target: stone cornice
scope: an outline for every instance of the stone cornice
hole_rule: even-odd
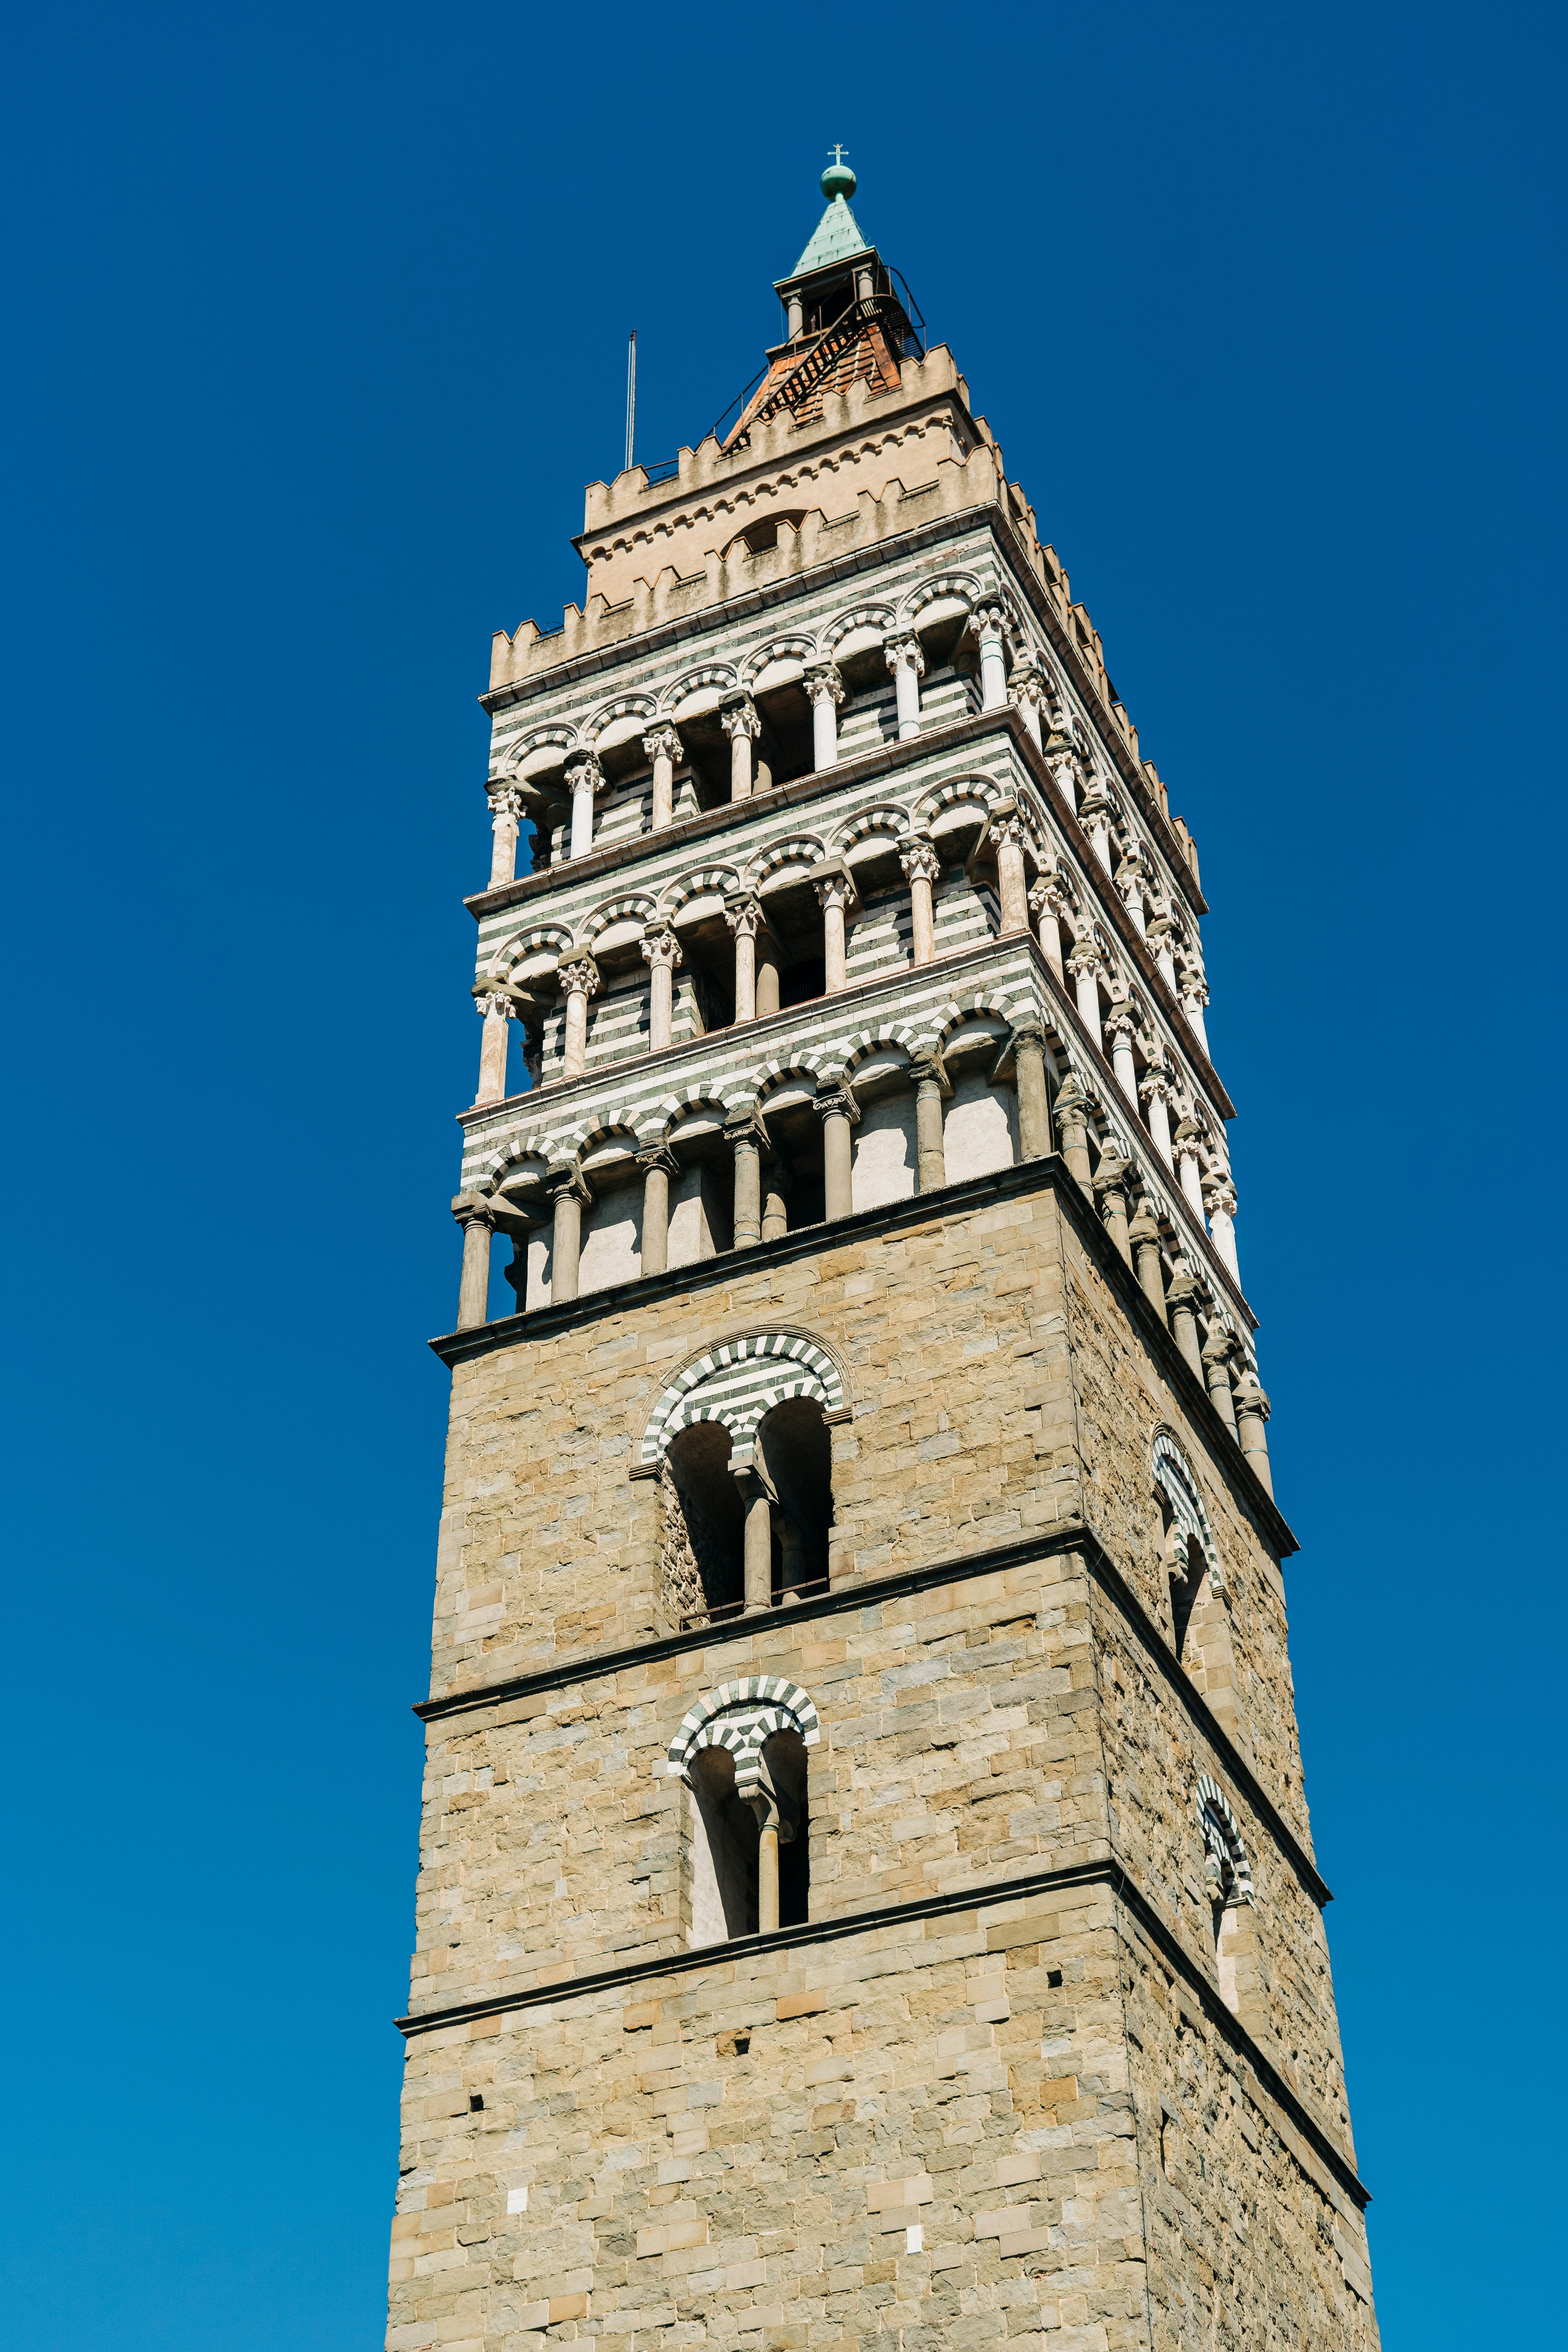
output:
[[[807,1950],[894,1927],[980,1911],[1036,1896],[1106,1888],[1197,1997],[1206,2021],[1250,2067],[1260,2087],[1359,2210],[1364,2210],[1372,2197],[1344,2153],[1237,2018],[1181,1940],[1112,1852],[1101,1860],[981,1885],[708,1946],[688,1947],[664,1955],[581,1972],[524,1991],[489,1996],[396,2019],[405,2039],[540,2009],[552,2009],[570,2000],[716,1967],[732,1969],[755,1955]]]
[[[531,1673],[448,1693],[414,1705],[412,1711],[427,1725],[620,1674],[653,1662],[721,1648],[731,1641],[747,1641],[893,1601],[1065,1555],[1081,1555],[1088,1573],[1106,1592],[1154,1663],[1233,1784],[1241,1791],[1313,1901],[1321,1908],[1334,1898],[1314,1863],[1175,1656],[1166,1638],[1089,1529],[1079,1524],[1043,1537],[945,1559],[909,1571],[857,1576],[776,1612],[759,1612],[703,1628],[577,1653]]]
[[[742,805],[747,816],[805,804],[842,788],[886,775],[920,760],[970,747],[999,733],[1020,752],[1029,775],[1079,859],[1103,919],[1139,973],[1141,981],[1174,1026],[1175,1035],[1222,1118],[1233,1118],[1237,1110],[1216,1071],[1101,866],[1089,839],[1058,788],[1020,714],[1011,707],[967,718],[908,741],[896,741],[780,787]],[[523,877],[509,885],[470,895],[462,902],[477,920],[546,897],[568,879],[574,883],[611,875],[623,876],[656,845],[658,853],[678,845],[710,841],[734,825],[736,803],[727,803],[700,815]]]
[[[433,1338],[428,1346],[450,1369],[499,1349],[589,1328],[605,1318],[716,1286],[726,1286],[775,1265],[941,1219],[961,1216],[994,1201],[1051,1190],[1083,1246],[1142,1339],[1162,1376],[1181,1399],[1191,1425],[1205,1437],[1211,1460],[1278,1559],[1299,1550],[1293,1533],[1247,1462],[1199,1380],[1060,1158],[1054,1155],[848,1215],[604,1289],[570,1301]]]

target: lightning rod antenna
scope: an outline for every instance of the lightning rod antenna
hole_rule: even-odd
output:
[[[637,357],[637,330],[630,331],[628,348],[626,437],[626,467],[629,471],[634,460]]]

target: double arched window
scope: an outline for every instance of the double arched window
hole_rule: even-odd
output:
[[[805,1923],[809,1916],[809,1849],[808,1751],[821,1736],[817,1712],[807,1693],[784,1676],[741,1677],[705,1695],[688,1711],[668,1751],[667,1770],[687,1786],[688,1941],[697,1947]]]
[[[829,1416],[843,1411],[846,1383],[837,1361],[806,1333],[777,1328],[744,1334],[708,1349],[682,1369],[664,1390],[647,1425],[640,1450],[644,1471],[658,1469],[660,1490],[660,1600],[667,1619],[681,1629],[790,1601],[826,1585],[833,1509]]]
[[[1212,1916],[1215,1966],[1221,1995],[1230,2009],[1256,2037],[1267,2032],[1265,1986],[1256,1925],[1256,1898],[1247,1850],[1234,1810],[1216,1782],[1205,1773],[1197,1780],[1196,1812],[1204,1846],[1205,1884]]]

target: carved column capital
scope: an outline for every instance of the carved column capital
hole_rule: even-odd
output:
[[[1237,1212],[1237,1196],[1233,1183],[1225,1175],[1212,1174],[1204,1180],[1202,1190],[1205,1208],[1211,1218],[1217,1213],[1234,1220]]]
[[[1156,1064],[1146,1070],[1139,1084],[1139,1092],[1142,1098],[1147,1102],[1158,1098],[1171,1105],[1176,1099],[1173,1076],[1167,1066]]]
[[[721,704],[720,713],[721,726],[731,741],[741,734],[754,740],[761,732],[761,719],[749,695],[741,694],[728,698]]]
[[[1270,1401],[1249,1369],[1242,1373],[1235,1390],[1235,1405],[1238,1415],[1253,1415],[1266,1423],[1270,1416]]]
[[[1215,1325],[1212,1328],[1202,1350],[1202,1360],[1206,1367],[1225,1366],[1237,1351],[1237,1342],[1234,1334],[1221,1325]]]
[[[899,859],[907,881],[913,882],[916,878],[933,883],[940,876],[942,866],[940,855],[931,841],[918,837],[910,837],[898,845]]]
[[[814,706],[826,700],[837,706],[846,700],[846,690],[836,665],[825,664],[806,670],[804,680],[808,698]]]
[[[944,1096],[952,1093],[952,1085],[939,1052],[933,1050],[911,1055],[908,1066],[910,1082],[917,1089],[934,1087]]]
[[[471,1225],[481,1227],[489,1231],[496,1230],[497,1217],[494,1202],[480,1196],[470,1194],[460,1194],[451,1199],[450,1209],[454,1220],[465,1230]]]
[[[1101,1157],[1092,1180],[1092,1188],[1096,1193],[1115,1193],[1125,1199],[1131,1181],[1135,1173],[1133,1161],[1118,1156],[1113,1150],[1107,1150]]]
[[[661,924],[646,929],[639,943],[642,958],[651,968],[675,971],[684,961],[679,936],[668,924]]]
[[[663,1142],[639,1150],[634,1156],[634,1166],[638,1172],[646,1177],[649,1172],[661,1172],[671,1178],[679,1175],[680,1164],[674,1151]]]
[[[644,756],[652,763],[661,758],[668,759],[673,764],[679,764],[684,756],[684,748],[678,730],[671,725],[662,725],[645,734],[642,740]]]
[[[565,765],[564,775],[568,788],[574,794],[584,790],[596,793],[605,787],[605,780],[595,753],[585,751],[576,755]]]
[[[562,962],[558,968],[558,981],[561,988],[566,994],[580,994],[589,1000],[602,991],[603,982],[596,964],[592,956],[582,956]]]
[[[1060,920],[1068,915],[1074,904],[1068,890],[1060,874],[1050,873],[1040,876],[1031,887],[1028,902],[1031,909],[1037,916],[1043,911]]]
[[[967,625],[967,632],[974,635],[983,641],[987,635],[1001,639],[1006,626],[1008,615],[1004,603],[994,599],[984,599],[973,608]]]
[[[509,781],[494,781],[487,785],[487,795],[492,821],[521,821],[526,810],[521,790]]]
[[[1068,967],[1076,976],[1082,975],[1097,978],[1102,976],[1104,970],[1103,959],[1098,947],[1091,939],[1086,938],[1077,941],[1068,959]]]
[[[917,638],[913,634],[889,639],[884,646],[888,669],[895,675],[900,667],[909,666],[917,677],[923,676],[926,667],[922,650]]]
[[[514,1017],[516,1008],[509,992],[499,989],[476,989],[473,995],[474,1009],[483,1018],[500,1017],[504,1020]]]
[[[547,1170],[543,1184],[544,1192],[553,1204],[563,1196],[574,1198],[583,1206],[591,1205],[594,1196],[586,1179],[574,1164],[557,1162]]]
[[[823,1120],[843,1117],[852,1125],[858,1123],[861,1114],[853,1094],[847,1087],[839,1087],[816,1094],[812,1107]]]
[[[831,908],[846,909],[856,902],[857,895],[853,881],[847,870],[840,868],[836,871],[819,876],[814,873],[811,877],[820,906],[825,912]]]
[[[755,939],[765,919],[760,898],[752,894],[733,898],[725,904],[724,919],[731,931],[738,937]]]

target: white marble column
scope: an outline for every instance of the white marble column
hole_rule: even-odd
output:
[[[935,955],[933,886],[941,872],[941,860],[933,845],[926,840],[910,839],[900,845],[899,857],[910,887],[911,914],[911,962],[916,967],[931,963]]]
[[[1181,988],[1183,1009],[1189,1024],[1206,1055],[1209,1052],[1204,1010],[1209,1000],[1205,982],[1201,973],[1189,964],[1183,975]]]
[[[570,762],[565,772],[572,797],[571,843],[570,856],[574,859],[586,856],[592,849],[595,794],[602,788],[605,780],[596,758],[591,754],[584,754]]]
[[[594,1198],[584,1179],[575,1168],[559,1164],[546,1174],[546,1191],[553,1208],[552,1251],[551,1302],[552,1306],[575,1300],[579,1292],[582,1211]]]
[[[859,1110],[847,1088],[839,1087],[816,1097],[814,1107],[823,1122],[826,1218],[830,1221],[847,1216],[852,1213],[852,1128],[859,1119]]]
[[[1173,1167],[1173,1142],[1169,1118],[1169,1105],[1174,1094],[1170,1074],[1164,1069],[1150,1067],[1138,1088],[1146,1107],[1146,1121],[1152,1139],[1168,1166]]]
[[[1234,1223],[1237,1211],[1237,1192],[1227,1177],[1212,1176],[1204,1182],[1203,1191],[1212,1236],[1217,1252],[1239,1286],[1240,1280],[1235,1236]]]
[[[673,820],[674,776],[676,769],[684,753],[679,732],[671,726],[662,726],[645,734],[643,740],[644,755],[651,761],[653,772],[651,829],[656,831],[667,827]]]
[[[645,932],[640,943],[641,954],[650,969],[649,1051],[654,1053],[668,1046],[672,1040],[673,972],[683,961],[681,947],[673,928],[661,923]]]
[[[498,989],[475,992],[474,1003],[483,1021],[479,1073],[475,1108],[504,1099],[507,1093],[507,1069],[509,1024],[514,1010],[508,995]]]
[[[996,855],[1001,935],[1027,933],[1029,926],[1024,850],[1026,833],[1021,814],[1013,813],[992,818],[990,831]]]
[[[826,665],[806,671],[805,684],[813,709],[814,768],[817,772],[834,767],[837,758],[837,708],[847,698],[837,667]]]
[[[524,806],[521,793],[514,787],[502,783],[493,783],[489,789],[489,802],[492,821],[492,862],[489,887],[493,889],[514,881],[519,832]]]
[[[602,982],[596,965],[591,957],[582,957],[562,963],[557,977],[566,998],[563,1045],[563,1079],[569,1081],[583,1076],[585,1064],[587,1010],[591,998],[601,991]]]
[[[925,667],[923,655],[917,637],[912,635],[889,641],[885,648],[888,666],[894,678],[899,740],[917,739],[921,731],[920,681]]]
[[[1132,1040],[1136,1032],[1136,1016],[1130,1003],[1123,1001],[1112,1005],[1104,1032],[1114,1073],[1124,1095],[1136,1112],[1138,1103],[1138,1086]]]
[[[1058,979],[1066,984],[1060,923],[1068,908],[1067,894],[1058,875],[1048,874],[1037,880],[1028,895],[1028,907],[1036,916],[1040,949]]]
[[[1144,888],[1147,878],[1142,851],[1135,845],[1131,846],[1117,866],[1114,878],[1116,887],[1121,898],[1135,929],[1141,938],[1146,937]]]
[[[491,1204],[473,1195],[460,1195],[452,1202],[452,1213],[463,1234],[463,1249],[457,1328],[465,1330],[484,1325],[488,1319],[490,1244],[495,1221]]]
[[[1068,960],[1068,968],[1073,974],[1079,1014],[1091,1038],[1098,1044],[1102,1037],[1099,999],[1099,983],[1103,969],[1098,949],[1087,937],[1076,945]]]
[[[970,625],[978,640],[983,711],[988,711],[1006,706],[1006,677],[1005,642],[1005,612],[999,604],[990,603],[977,606],[971,616]]]
[[[725,908],[725,920],[734,938],[734,1019],[737,1024],[752,1022],[757,1016],[756,988],[756,939],[762,921],[762,907],[756,897],[747,897],[731,902]]]
[[[1174,929],[1168,914],[1162,911],[1148,927],[1147,941],[1155,957],[1157,966],[1173,995],[1179,992],[1173,956]]]
[[[840,992],[847,984],[847,912],[854,899],[853,884],[843,870],[813,879],[824,919],[825,993]]]
[[[1077,759],[1069,745],[1056,743],[1047,751],[1047,758],[1053,778],[1069,810],[1076,814],[1079,809]]]
[[[1089,829],[1095,856],[1108,875],[1111,872],[1110,824],[1115,812],[1112,803],[1096,782],[1086,795],[1079,813],[1080,820]]]
[[[1205,1214],[1202,1186],[1201,1131],[1195,1121],[1189,1118],[1179,1122],[1173,1141],[1173,1156],[1184,1195],[1202,1223]]]
[[[1043,751],[1042,708],[1047,699],[1047,687],[1038,670],[1032,661],[1026,660],[1016,665],[1009,688],[1009,698],[1020,711],[1036,748]]]
[[[731,802],[743,801],[752,797],[753,783],[753,746],[761,732],[761,719],[750,698],[742,695],[727,700],[721,709],[721,721],[731,745]]]

